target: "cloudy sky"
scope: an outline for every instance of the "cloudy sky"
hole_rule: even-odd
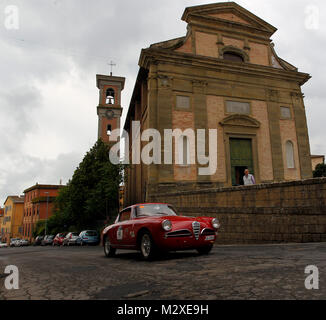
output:
[[[141,49],[153,43],[186,35],[186,23],[180,19],[185,7],[216,2],[207,0],[30,0],[0,0],[0,126],[1,130],[0,149],[0,206],[8,194],[22,194],[23,190],[37,183],[66,183],[85,154],[97,140],[97,120],[96,109],[98,98],[95,77],[97,73],[108,74],[110,70],[107,64],[112,60],[117,64],[112,73],[127,78],[122,100],[123,110],[123,124],[138,69],[138,60]],[[326,65],[324,61],[326,45],[326,2],[322,0],[309,1],[303,0],[238,0],[239,4],[278,28],[273,38],[278,55],[298,67],[300,71],[311,73],[312,79],[303,86],[312,154],[326,154],[325,123],[326,112],[323,101],[326,97],[325,83]],[[18,9],[18,29],[14,29],[13,10],[11,5]]]

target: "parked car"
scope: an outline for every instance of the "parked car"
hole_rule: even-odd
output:
[[[195,249],[201,254],[208,254],[211,250],[216,239],[218,230],[220,226],[218,219],[211,217],[200,217],[178,216],[175,210],[171,205],[162,203],[148,203],[144,204],[137,204],[124,209],[118,215],[114,223],[103,230],[102,237],[102,243],[104,247],[104,252],[107,257],[114,256],[117,249],[135,249],[140,251],[144,259],[149,259],[154,257],[157,252],[162,251],[171,251],[191,249]]]
[[[8,246],[8,244],[6,243],[0,242],[0,248],[7,248]]]
[[[42,241],[41,240],[41,245],[44,246],[48,245],[52,245],[53,239],[54,239],[54,235],[46,235]]]
[[[75,232],[69,232],[63,240],[62,246],[63,244],[63,246],[76,245],[79,240],[79,233]]]
[[[33,245],[36,246],[37,245],[41,245],[41,243],[44,238],[44,236],[37,236],[34,241]]]
[[[14,247],[19,246],[20,240],[22,239],[18,238],[11,238],[10,241],[10,247]]]
[[[20,240],[20,246],[29,246],[30,244],[29,240],[25,239],[21,239],[23,240]]]
[[[100,240],[98,232],[95,230],[84,230],[86,231],[82,231],[79,235],[79,239],[77,240],[77,244],[81,245],[95,245],[99,244]]]
[[[58,246],[62,245],[64,239],[66,235],[66,233],[58,233],[53,240],[52,244],[53,246],[58,245]]]

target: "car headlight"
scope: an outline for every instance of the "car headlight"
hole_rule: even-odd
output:
[[[211,222],[213,227],[213,228],[218,229],[220,226],[219,220],[217,218],[213,218]]]
[[[172,228],[172,224],[170,220],[164,220],[162,223],[162,228],[166,231],[170,231]]]

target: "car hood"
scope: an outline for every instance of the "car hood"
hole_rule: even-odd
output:
[[[188,221],[191,222],[195,221],[202,222],[207,222],[212,220],[214,218],[210,217],[201,217],[181,216],[177,216],[165,215],[161,215],[163,216],[159,216],[141,217],[134,219],[137,220],[152,221],[156,221],[160,222],[167,219],[168,220],[169,220],[172,222],[184,222]]]
[[[180,216],[168,216],[170,215],[165,216],[161,216],[137,218],[134,220],[145,224],[149,223],[152,224],[160,224],[165,220],[170,220],[172,223],[172,230],[176,230],[186,228],[191,228],[192,222],[196,221],[200,222],[201,226],[201,228],[210,228],[212,227],[211,223],[212,217],[202,217]]]

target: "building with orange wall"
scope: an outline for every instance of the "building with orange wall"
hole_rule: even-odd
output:
[[[311,155],[312,170],[315,170],[317,165],[320,164],[324,164],[325,162],[325,156],[323,155]]]
[[[22,238],[23,232],[22,228],[24,208],[24,196],[8,196],[4,204],[4,214],[2,222],[1,230],[2,236],[2,241],[9,243],[11,238]]]
[[[24,191],[25,197],[24,207],[23,228],[23,238],[31,241],[33,238],[33,229],[36,223],[40,220],[45,220],[51,217],[53,212],[54,202],[55,198],[58,196],[59,190],[64,186],[60,185],[51,185],[37,184],[29,188]]]
[[[0,208],[0,242],[1,242],[3,230],[2,231],[2,226],[4,215],[4,208]]]

